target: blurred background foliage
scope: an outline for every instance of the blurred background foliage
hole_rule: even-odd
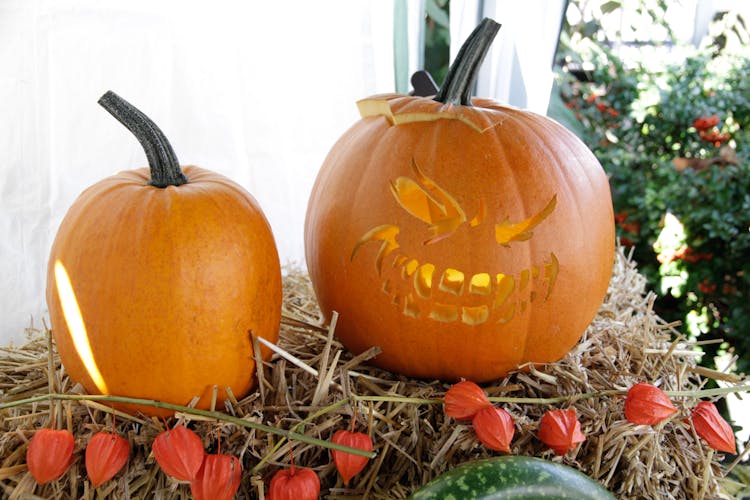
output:
[[[450,0],[425,0],[424,52],[424,68],[439,86],[442,83],[447,73],[450,62],[450,27],[449,23],[450,7]]]
[[[665,320],[682,322],[684,331],[704,352],[700,363],[709,368],[750,373],[750,165],[747,160],[750,149],[750,57],[748,28],[742,16],[732,11],[716,13],[706,36],[695,46],[676,39],[666,14],[671,2],[662,0],[612,1],[571,0],[564,20],[556,60],[556,85],[549,114],[576,132],[595,153],[610,177],[620,243],[631,248],[635,259],[658,297],[654,307]],[[605,29],[606,19],[617,16],[620,29]],[[628,16],[623,15],[624,3],[628,3]]]

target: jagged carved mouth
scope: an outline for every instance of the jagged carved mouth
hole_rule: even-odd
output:
[[[397,254],[382,275],[382,291],[390,297],[391,303],[407,316],[415,318],[425,317],[442,323],[461,322],[468,325],[478,325],[488,322],[503,324],[508,322],[517,314],[523,313],[530,304],[546,300],[554,288],[558,272],[558,261],[554,253],[550,253],[548,258],[539,266],[535,265],[514,275],[487,272],[468,274],[460,270],[447,267],[439,270],[433,263],[422,263],[403,254]]]

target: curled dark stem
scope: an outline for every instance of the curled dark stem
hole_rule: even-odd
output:
[[[171,145],[164,134],[154,122],[138,109],[112,91],[108,91],[98,100],[99,104],[103,107],[128,129],[137,138],[144,150],[148,161],[151,173],[151,179],[150,184],[156,187],[163,188],[170,186],[177,186],[187,183],[188,179],[181,170],[178,160]]]
[[[489,18],[484,18],[469,36],[460,49],[446,76],[444,83],[434,99],[440,102],[467,106],[471,106],[472,89],[481,65],[501,25]]]

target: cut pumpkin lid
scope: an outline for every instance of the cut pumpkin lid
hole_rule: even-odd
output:
[[[362,118],[377,116],[384,116],[390,124],[395,125],[418,122],[433,121],[441,119],[452,119],[461,121],[481,133],[489,130],[508,118],[509,113],[516,109],[503,106],[491,99],[481,98],[472,98],[472,106],[466,106],[442,103],[430,97],[419,97],[393,93],[372,96],[358,101],[357,105]]]

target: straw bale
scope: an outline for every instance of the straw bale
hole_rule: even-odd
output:
[[[696,391],[713,375],[738,384],[743,380],[697,368],[693,345],[683,339],[675,325],[667,324],[653,312],[653,298],[635,264],[618,248],[612,281],[601,309],[577,346],[559,362],[525,369],[483,386],[494,402],[506,408],[514,418],[517,432],[511,446],[513,454],[536,456],[570,465],[599,481],[620,498],[720,498],[718,479],[724,472],[720,454],[713,454],[683,420],[696,400],[693,396],[672,397],[681,412],[655,427],[630,425],[623,416],[623,392],[637,382],[650,382],[668,391]],[[220,434],[222,453],[234,453],[243,461],[243,481],[237,498],[261,498],[273,473],[289,464],[290,446],[297,465],[315,469],[327,498],[406,498],[413,490],[459,463],[496,454],[477,441],[470,425],[444,417],[441,399],[450,385],[439,381],[414,380],[369,366],[366,361],[378,353],[377,347],[355,358],[335,338],[334,329],[324,324],[307,276],[292,268],[285,270],[283,319],[278,353],[260,369],[260,389],[220,410],[229,415],[326,440],[338,429],[351,427],[372,433],[377,457],[345,488],[333,465],[329,450],[222,421],[185,414],[176,415],[200,434],[208,451],[215,452]],[[140,498],[189,499],[189,485],[172,480],[160,470],[149,450],[152,440],[172,422],[115,412],[97,401],[44,401],[0,410],[0,486],[5,498]],[[31,329],[25,346],[0,348],[0,388],[3,403],[52,393],[83,394],[83,389],[68,378],[55,353],[47,329]],[[72,430],[76,438],[76,461],[63,479],[38,487],[25,468],[25,448],[35,429],[51,425]],[[113,427],[130,441],[133,451],[125,470],[95,491],[87,480],[81,451],[93,433]],[[535,437],[542,413],[551,408],[575,408],[588,440],[563,457],[557,457]]]

